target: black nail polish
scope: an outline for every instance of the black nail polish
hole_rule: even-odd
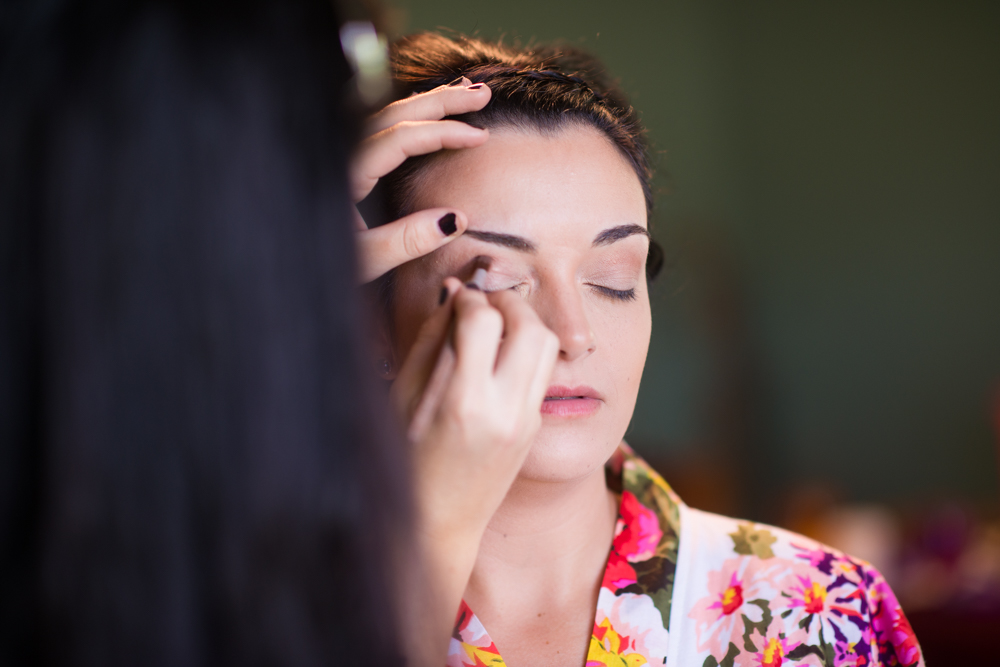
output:
[[[457,231],[456,214],[452,212],[441,217],[438,222],[439,229],[445,236],[449,236],[453,234]]]
[[[477,284],[473,282],[465,283],[465,287],[472,290],[481,291],[481,288]]]
[[[482,88],[484,84],[482,83],[478,83],[468,87],[468,90],[478,90]]]
[[[463,76],[462,76],[447,84],[448,87],[455,87],[461,85],[465,77]]]
[[[447,287],[442,287],[440,292],[439,299],[439,305],[443,305],[447,299],[449,292]]]

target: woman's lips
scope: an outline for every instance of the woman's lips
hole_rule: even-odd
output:
[[[597,411],[603,401],[601,397],[593,388],[586,386],[571,387],[559,386],[550,386],[547,391],[546,396],[541,408],[541,414],[557,417],[581,417],[590,415]]]

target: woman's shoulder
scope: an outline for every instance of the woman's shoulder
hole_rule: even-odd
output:
[[[691,637],[693,641],[678,642],[678,653],[672,665],[808,664],[825,665],[923,665],[919,646],[896,598],[880,572],[870,564],[807,537],[780,528],[700,511],[681,504],[679,550],[670,626],[671,636]]]

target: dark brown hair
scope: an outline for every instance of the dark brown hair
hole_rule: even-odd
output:
[[[343,94],[351,73],[338,39],[339,21],[330,0],[100,0],[5,3],[0,11],[0,447],[0,665],[290,666],[353,665],[361,661],[343,646],[363,647],[365,665],[396,666],[405,662],[395,631],[394,554],[408,552],[409,465],[369,373],[363,309],[357,293],[346,164],[360,120],[345,108]]]
[[[554,131],[572,122],[589,124],[603,132],[622,152],[638,176],[644,193],[648,213],[652,212],[653,200],[649,159],[644,130],[636,112],[596,58],[576,48],[563,46],[514,47],[470,37],[421,33],[399,39],[392,47],[391,58],[395,80],[402,96],[428,91],[466,76],[474,83],[486,83],[492,90],[491,100],[483,110],[454,117],[479,128],[513,127],[534,129],[543,133]],[[410,159],[388,179],[387,194],[393,219],[411,212],[416,177],[435,155]],[[658,244],[651,240],[646,269],[648,278],[654,278],[662,266],[663,254]]]

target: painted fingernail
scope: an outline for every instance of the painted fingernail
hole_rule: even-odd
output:
[[[439,297],[439,305],[443,305],[447,299],[449,293],[448,288],[443,286],[441,289]]]
[[[467,87],[469,91],[470,90],[478,90],[482,88],[484,84],[482,83],[478,83]]]
[[[481,287],[475,283],[474,282],[470,282],[465,284],[465,288],[473,290],[481,291]]]
[[[456,214],[452,212],[441,217],[438,222],[439,229],[445,236],[449,236],[453,234],[457,231]]]
[[[462,76],[447,84],[448,87],[454,87],[464,85],[468,85],[472,81],[465,77],[466,76]]]

